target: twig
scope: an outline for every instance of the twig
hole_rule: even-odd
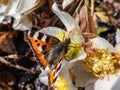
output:
[[[85,14],[87,26],[86,33],[90,33],[89,26],[89,22],[88,13],[88,9],[86,5],[85,6]]]
[[[78,5],[80,0],[74,0],[73,5],[72,3],[71,7],[66,11],[72,15],[76,9],[76,8]]]
[[[94,14],[94,0],[91,0],[91,16],[95,15]]]
[[[75,17],[75,14],[78,13],[78,12],[83,1],[84,0],[81,0],[78,5],[75,11],[72,16]]]
[[[5,58],[0,57],[0,62],[1,62],[7,65],[21,70],[29,72],[33,74],[35,74],[35,72],[31,70],[21,66],[16,64],[16,65],[13,64],[4,59]]]
[[[14,54],[10,54],[12,55],[3,56],[3,58],[10,59],[20,59],[24,57],[23,55]]]

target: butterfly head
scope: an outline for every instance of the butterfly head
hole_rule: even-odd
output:
[[[56,48],[57,51],[62,51],[63,57],[65,53],[66,55],[68,46],[69,45],[71,41],[70,38],[66,38],[68,39],[64,39],[66,40],[60,43],[59,44],[57,48],[56,46],[57,50]]]
[[[69,39],[71,38],[66,38],[68,39],[64,39],[66,40],[62,43],[64,47],[68,47],[68,43],[69,45],[71,40]]]

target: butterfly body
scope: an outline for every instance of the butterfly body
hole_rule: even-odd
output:
[[[55,37],[49,35],[41,32],[40,31],[36,31],[32,30],[30,32],[29,30],[27,36],[29,43],[30,41],[30,46],[32,46],[33,51],[35,54],[35,55],[39,61],[39,62],[43,67],[43,71],[47,72],[49,79],[48,77],[49,81],[49,84],[48,84],[50,87],[53,86],[54,83],[57,78],[58,74],[59,73],[61,68],[62,60],[63,59],[65,54],[66,54],[68,45],[70,43],[70,39],[69,38],[62,42],[60,42],[60,40]]]

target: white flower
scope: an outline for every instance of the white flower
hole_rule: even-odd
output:
[[[71,88],[75,87],[73,86],[69,75],[68,70],[71,70],[72,74],[75,75],[75,83],[76,87],[85,87],[85,90],[119,90],[120,86],[119,87],[120,79],[119,81],[120,77],[120,71],[118,70],[119,71],[113,74],[108,74],[110,75],[103,78],[104,79],[99,79],[92,75],[92,73],[87,72],[85,69],[82,61],[70,62],[66,62],[68,61],[64,62],[67,63],[60,74],[64,76],[69,83],[71,84]],[[116,52],[114,47],[106,40],[100,37],[96,37],[96,38],[89,40],[93,43],[92,47],[97,48],[104,49],[114,53],[115,52]],[[73,90],[75,89],[70,89]]]
[[[52,7],[53,12],[55,13],[65,26],[67,30],[68,36],[69,38],[75,42],[80,43],[78,44],[84,43],[84,39],[82,35],[82,31],[81,33],[80,28],[79,26],[72,16],[66,12],[62,11],[60,11],[56,3],[54,3]],[[73,85],[69,75],[68,68],[69,70],[69,64],[70,66],[72,62],[73,63],[77,61],[77,60],[81,60],[85,58],[86,56],[86,52],[85,54],[84,50],[80,50],[79,52],[80,52],[79,56],[71,61],[70,62],[62,60],[64,61],[62,67],[63,65],[63,70],[61,70],[60,75],[62,75],[67,81],[68,82],[69,82],[71,90],[77,90],[77,88]],[[55,37],[57,37],[55,36],[61,32],[66,32],[66,31],[60,28],[56,27],[45,27],[47,28],[43,28],[43,29],[39,31],[45,33],[49,35],[51,35]],[[63,40],[65,38],[63,34],[63,38],[62,36]]]
[[[3,1],[4,0],[0,1],[0,11],[1,9],[0,14],[0,21],[1,23],[3,19],[6,19],[5,15],[6,16],[10,16],[14,18],[15,20],[13,26],[14,29],[24,30],[28,30],[31,29],[32,25],[32,21],[30,20],[28,15],[40,6],[40,0],[5,0]]]
[[[119,70],[116,72],[110,74],[101,79],[99,79],[95,77],[90,73],[86,71],[83,67],[84,67],[82,61],[80,63],[79,61],[74,63],[68,66],[73,68],[72,69],[72,70],[76,77],[77,77],[75,83],[76,81],[76,86],[79,87],[85,87],[85,90],[119,90],[120,88],[119,84],[120,82],[120,70]],[[100,37],[95,37],[97,38],[94,38],[90,40],[92,44],[91,48],[92,47],[106,50],[109,52],[114,53],[118,53],[115,47],[114,47],[106,40]]]

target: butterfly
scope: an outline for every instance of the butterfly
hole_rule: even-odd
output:
[[[35,55],[39,61],[39,62],[41,65],[43,71],[47,69],[48,70],[47,74],[48,72],[49,81],[49,85],[51,88],[56,80],[61,68],[62,62],[62,58],[63,60],[64,56],[67,52],[68,45],[70,42],[70,38],[68,38],[62,42],[58,39],[55,37],[41,32],[36,30],[34,27],[32,30],[27,32],[27,38],[33,51]]]

